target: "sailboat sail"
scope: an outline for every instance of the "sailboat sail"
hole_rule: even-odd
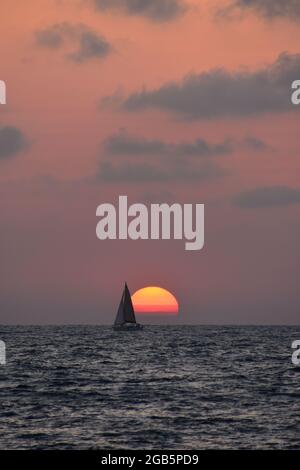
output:
[[[127,284],[125,284],[124,297],[124,316],[125,322],[132,323],[136,323],[135,315],[133,306],[130,293],[128,288]]]
[[[121,299],[117,314],[114,324],[117,325],[123,324],[124,323],[123,306],[123,300],[124,294],[123,294]]]
[[[125,286],[120,303],[117,314],[116,319],[114,324],[117,325],[121,325],[124,323],[136,323],[136,321],[130,293],[126,283]]]

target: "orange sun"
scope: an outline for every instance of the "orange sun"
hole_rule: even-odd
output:
[[[165,289],[159,287],[152,286],[148,287],[145,287],[135,292],[132,296],[132,300],[134,308],[137,313],[174,314],[178,314],[178,303],[175,297],[170,292]]]

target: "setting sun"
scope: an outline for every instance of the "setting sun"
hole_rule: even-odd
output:
[[[174,295],[167,290],[159,287],[151,286],[137,290],[132,296],[132,300],[134,308],[137,313],[176,314],[178,313],[178,302]]]

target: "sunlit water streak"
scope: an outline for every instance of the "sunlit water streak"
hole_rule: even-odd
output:
[[[291,344],[294,339],[300,339],[300,327],[242,327],[150,326],[139,332],[114,332],[111,328],[93,326],[31,327],[4,327],[0,328],[0,339],[7,343],[7,366],[0,366],[0,449],[7,449],[93,449],[206,449],[231,448],[300,449],[300,369],[291,363]]]

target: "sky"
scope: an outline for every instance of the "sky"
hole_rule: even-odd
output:
[[[77,0],[1,0],[0,79],[6,82],[8,103],[0,107],[0,324],[109,324],[113,322],[125,280],[132,292],[151,284],[168,290],[178,299],[179,316],[143,317],[144,322],[182,324],[299,324],[300,300],[299,292],[300,258],[299,108],[291,104],[291,82],[300,78],[300,6],[297,0]],[[96,236],[96,207],[103,202],[117,203],[119,195],[127,195],[130,203],[205,203],[205,245],[202,251],[185,251],[183,240],[99,241]]]

